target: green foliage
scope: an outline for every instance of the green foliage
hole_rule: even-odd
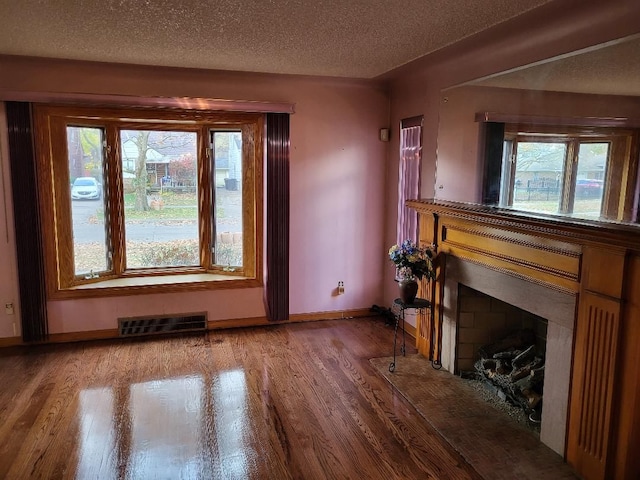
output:
[[[193,266],[200,264],[198,242],[197,240],[173,240],[175,241],[147,244],[143,250],[137,252],[132,259],[136,266],[145,267]]]
[[[238,244],[236,245],[229,243],[219,243],[216,247],[216,257],[215,262],[217,265],[232,266],[242,266],[242,245]]]

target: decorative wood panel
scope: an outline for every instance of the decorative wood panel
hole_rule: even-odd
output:
[[[615,423],[612,428],[615,433],[611,450],[613,459],[607,472],[610,478],[640,478],[640,434],[640,374],[640,347],[640,294],[640,254],[636,252],[628,257],[624,288],[625,292],[625,299],[621,324],[618,365],[619,369],[616,381],[617,404],[615,408],[618,413]]]
[[[517,232],[507,229],[483,225],[470,221],[452,218],[445,218],[442,223],[440,234],[441,251],[478,263],[490,268],[554,288],[572,292],[578,292],[581,262],[581,248],[575,244],[553,239],[543,239],[539,236]]]
[[[620,301],[585,291],[581,298],[576,328],[573,379],[570,412],[567,457],[568,462],[584,475],[585,480],[606,478],[605,473],[610,444],[609,433],[611,428],[614,381],[616,374],[616,356],[620,326]]]
[[[421,354],[430,359],[433,358],[435,320],[434,313],[434,309],[418,310],[416,326],[416,347]],[[419,243],[426,245],[434,245],[437,249],[436,238],[438,220],[438,216],[425,214],[419,216]],[[434,305],[435,284],[424,279],[420,282],[419,296],[428,300]]]

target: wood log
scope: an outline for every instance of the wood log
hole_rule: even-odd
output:
[[[520,393],[526,398],[529,409],[534,409],[539,403],[542,399],[542,396],[533,390],[526,389]]]
[[[512,360],[512,364],[515,369],[519,369],[523,367],[529,363],[533,360],[536,354],[535,345],[531,344],[528,348],[521,353]]]
[[[512,381],[515,382],[529,375],[531,371],[531,367],[527,366],[520,369],[514,370],[511,374],[510,376]]]
[[[480,348],[478,352],[481,358],[491,358],[494,354],[512,349],[522,349],[535,343],[535,333],[529,329],[524,329],[506,337],[499,341],[491,344],[486,345]]]
[[[515,357],[521,353],[521,350],[513,349],[509,349],[509,350],[498,352],[493,355],[494,360],[495,359],[511,359]]]

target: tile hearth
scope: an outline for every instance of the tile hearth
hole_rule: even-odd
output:
[[[535,434],[506,413],[481,398],[468,382],[444,370],[434,370],[428,360],[419,354],[410,354],[398,358],[395,373],[388,373],[389,358],[370,359],[372,364],[418,411],[442,436],[483,478],[495,480],[529,479],[533,480],[546,479],[550,480],[579,478],[561,457],[540,441]]]

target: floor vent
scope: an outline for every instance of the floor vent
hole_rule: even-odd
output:
[[[159,334],[165,334],[175,332],[202,331],[206,330],[207,321],[206,314],[191,314],[182,316],[164,316],[125,318],[119,319],[119,336],[135,336]]]

